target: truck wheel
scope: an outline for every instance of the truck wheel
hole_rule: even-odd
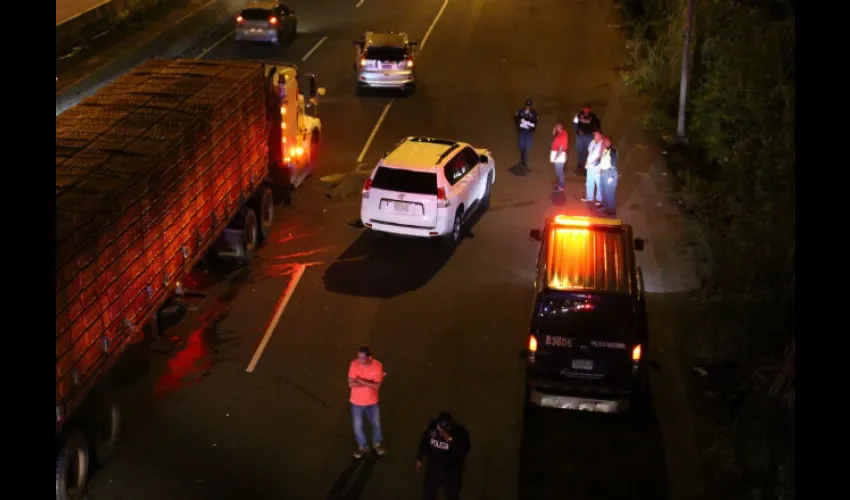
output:
[[[275,208],[273,192],[269,187],[266,186],[261,188],[255,197],[252,203],[252,208],[259,216],[258,230],[260,239],[264,241],[267,240],[271,232],[271,227],[274,221],[274,210]]]
[[[243,233],[243,253],[246,257],[250,255],[251,252],[255,251],[258,245],[258,222],[256,212],[249,207],[244,214],[244,221],[242,229]]]
[[[77,500],[83,498],[83,491],[87,483],[90,458],[88,447],[84,434],[77,429],[68,434],[56,460],[56,500]]]
[[[110,399],[105,399],[100,405],[94,421],[95,426],[93,434],[94,453],[94,457],[98,464],[102,464],[110,458],[114,453],[116,449],[121,429],[122,417],[120,408],[114,400]]]

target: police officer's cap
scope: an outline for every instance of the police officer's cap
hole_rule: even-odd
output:
[[[526,99],[525,104],[525,106],[531,107],[532,105],[532,100],[530,99]]]
[[[451,427],[453,421],[453,417],[449,412],[444,410],[440,412],[437,418],[437,424],[443,427]]]

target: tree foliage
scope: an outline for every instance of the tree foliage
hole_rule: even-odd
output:
[[[793,5],[781,0],[693,0],[692,61],[687,108],[688,147],[670,146],[668,165],[678,178],[679,196],[690,216],[699,223],[698,245],[703,251],[705,333],[693,337],[689,351],[712,365],[736,366],[733,382],[727,382],[725,405],[727,418],[716,417],[718,430],[713,451],[724,450],[726,460],[718,460],[718,477],[725,476],[745,498],[793,498],[794,333],[793,329],[795,162],[795,23]],[[645,123],[666,138],[675,132],[684,34],[686,0],[623,0],[623,14],[636,20],[625,82],[645,98],[649,105]]]

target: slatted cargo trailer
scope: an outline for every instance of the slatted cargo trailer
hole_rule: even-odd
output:
[[[238,61],[152,60],[124,75],[56,118],[56,373],[57,499],[81,496],[91,456],[103,461],[114,447],[120,422],[119,408],[103,380],[110,367],[130,345],[142,339],[142,330],[173,294],[181,279],[214,246],[224,245],[238,255],[247,255],[270,228],[274,212],[274,188],[288,186],[277,170],[283,155],[284,73],[294,76],[294,66]]]

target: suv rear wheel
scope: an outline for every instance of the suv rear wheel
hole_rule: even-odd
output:
[[[444,237],[444,243],[447,248],[453,248],[457,246],[463,238],[464,234],[463,215],[462,207],[456,211],[452,227],[451,232]]]

